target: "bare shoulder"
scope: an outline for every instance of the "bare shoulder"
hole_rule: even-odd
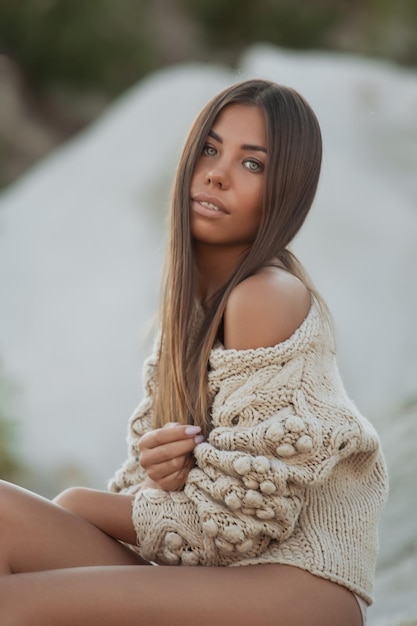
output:
[[[268,267],[242,281],[232,292],[229,297],[224,314],[224,344],[227,349],[253,349],[273,346],[289,338],[301,324],[307,315],[311,304],[311,297],[309,292],[302,282],[294,276],[282,269],[275,267]]]

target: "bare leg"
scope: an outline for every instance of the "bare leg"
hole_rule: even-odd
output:
[[[74,489],[66,492],[57,499],[73,510],[81,509],[91,523],[34,494],[0,481],[0,572],[13,576],[0,576],[0,623],[4,626],[131,626],[149,625],[168,626],[212,626],[213,622],[220,626],[335,626],[361,626],[359,608],[352,594],[344,588],[290,566],[272,565],[232,568],[146,567],[137,564],[142,562],[136,555],[93,525],[99,519],[108,532],[129,533],[130,498],[99,492],[92,494],[86,490]],[[97,508],[104,504],[112,509],[107,520]]]
[[[260,565],[236,568],[172,567],[127,567],[87,568],[0,577],[0,619],[2,626],[146,626],[245,626],[353,626],[361,626],[361,619],[358,606],[352,594],[343,587],[316,577],[297,568],[280,565]]]
[[[6,574],[97,565],[124,565],[144,564],[146,563],[126,547],[106,534],[91,523],[45,499],[13,485],[0,481],[0,574]],[[119,530],[125,541],[134,540],[134,530],[130,521],[131,509],[131,497],[98,492],[91,496],[93,505],[103,508],[105,502],[108,513],[114,517],[110,530]],[[103,516],[103,526],[108,524],[107,518]]]

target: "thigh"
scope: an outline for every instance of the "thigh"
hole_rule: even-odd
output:
[[[4,626],[23,626],[29,623],[33,626],[112,626],[119,623],[125,626],[214,626],[315,626],[361,626],[361,620],[356,601],[351,593],[342,587],[293,567],[276,565],[258,565],[236,568],[170,567],[165,566],[151,567],[87,568],[35,574],[25,574],[0,578],[0,615],[4,614]]]
[[[129,549],[103,532],[87,521],[42,497],[14,485],[0,481],[0,573],[13,573],[98,565],[131,565],[145,562]],[[126,508],[126,515],[130,515],[130,503],[121,500],[120,504]]]

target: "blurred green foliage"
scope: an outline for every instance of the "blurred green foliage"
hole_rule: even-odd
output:
[[[252,43],[268,43],[289,49],[341,51],[386,59],[417,68],[417,0],[0,0],[0,188],[14,180],[37,160],[93,120],[111,100],[151,72],[168,65],[192,61],[238,66],[241,53]],[[22,122],[31,126],[23,139]]]
[[[12,450],[12,441],[14,433],[13,429],[13,425],[11,421],[6,421],[0,413],[0,478],[7,480],[14,480],[19,470],[19,464]]]
[[[368,46],[364,45],[358,51],[389,58],[400,63],[416,67],[417,63],[417,0],[367,0],[366,4],[369,5],[368,15],[369,29],[367,40]]]
[[[183,4],[197,22],[203,23],[207,43],[213,47],[239,51],[250,43],[262,41],[289,48],[342,50],[387,58],[408,65],[417,65],[417,0],[256,0],[227,0],[182,0]]]
[[[22,0],[0,0],[0,49],[14,60],[21,67],[31,87],[41,89],[55,83],[75,88],[103,89],[112,92],[118,92],[155,66],[152,45],[148,39],[149,25],[149,3],[144,0]]]
[[[280,46],[299,49],[337,49],[390,58],[404,64],[417,65],[417,0],[281,0],[9,0],[0,0],[0,49],[16,61],[32,88],[40,90],[55,84],[74,89],[103,90],[111,95],[121,91],[149,72],[170,63],[175,55],[164,40],[167,30],[186,23],[194,31],[193,44],[186,47],[189,58],[234,63],[243,49],[253,42],[269,42]],[[171,25],[172,16],[180,16],[181,20]],[[165,20],[165,30],[159,27]]]
[[[343,12],[337,2],[307,2],[303,0],[260,0],[256,2],[244,0],[192,0],[183,0],[185,5],[195,19],[204,24],[208,45],[219,46],[223,49],[240,49],[244,46],[256,42],[267,42],[290,48],[321,48],[325,46],[327,33],[343,16]]]
[[[15,423],[10,417],[6,416],[6,412],[5,407],[8,402],[9,393],[3,380],[0,376],[0,478],[15,482],[17,479],[22,468],[17,456],[16,447],[16,436]]]

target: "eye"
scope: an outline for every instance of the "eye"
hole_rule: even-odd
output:
[[[217,153],[217,149],[212,146],[208,144],[206,144],[203,149],[203,155],[206,156],[215,156]]]
[[[261,172],[264,170],[264,165],[256,160],[252,159],[247,159],[249,160],[244,161],[244,165],[249,171],[254,172],[256,173]]]

